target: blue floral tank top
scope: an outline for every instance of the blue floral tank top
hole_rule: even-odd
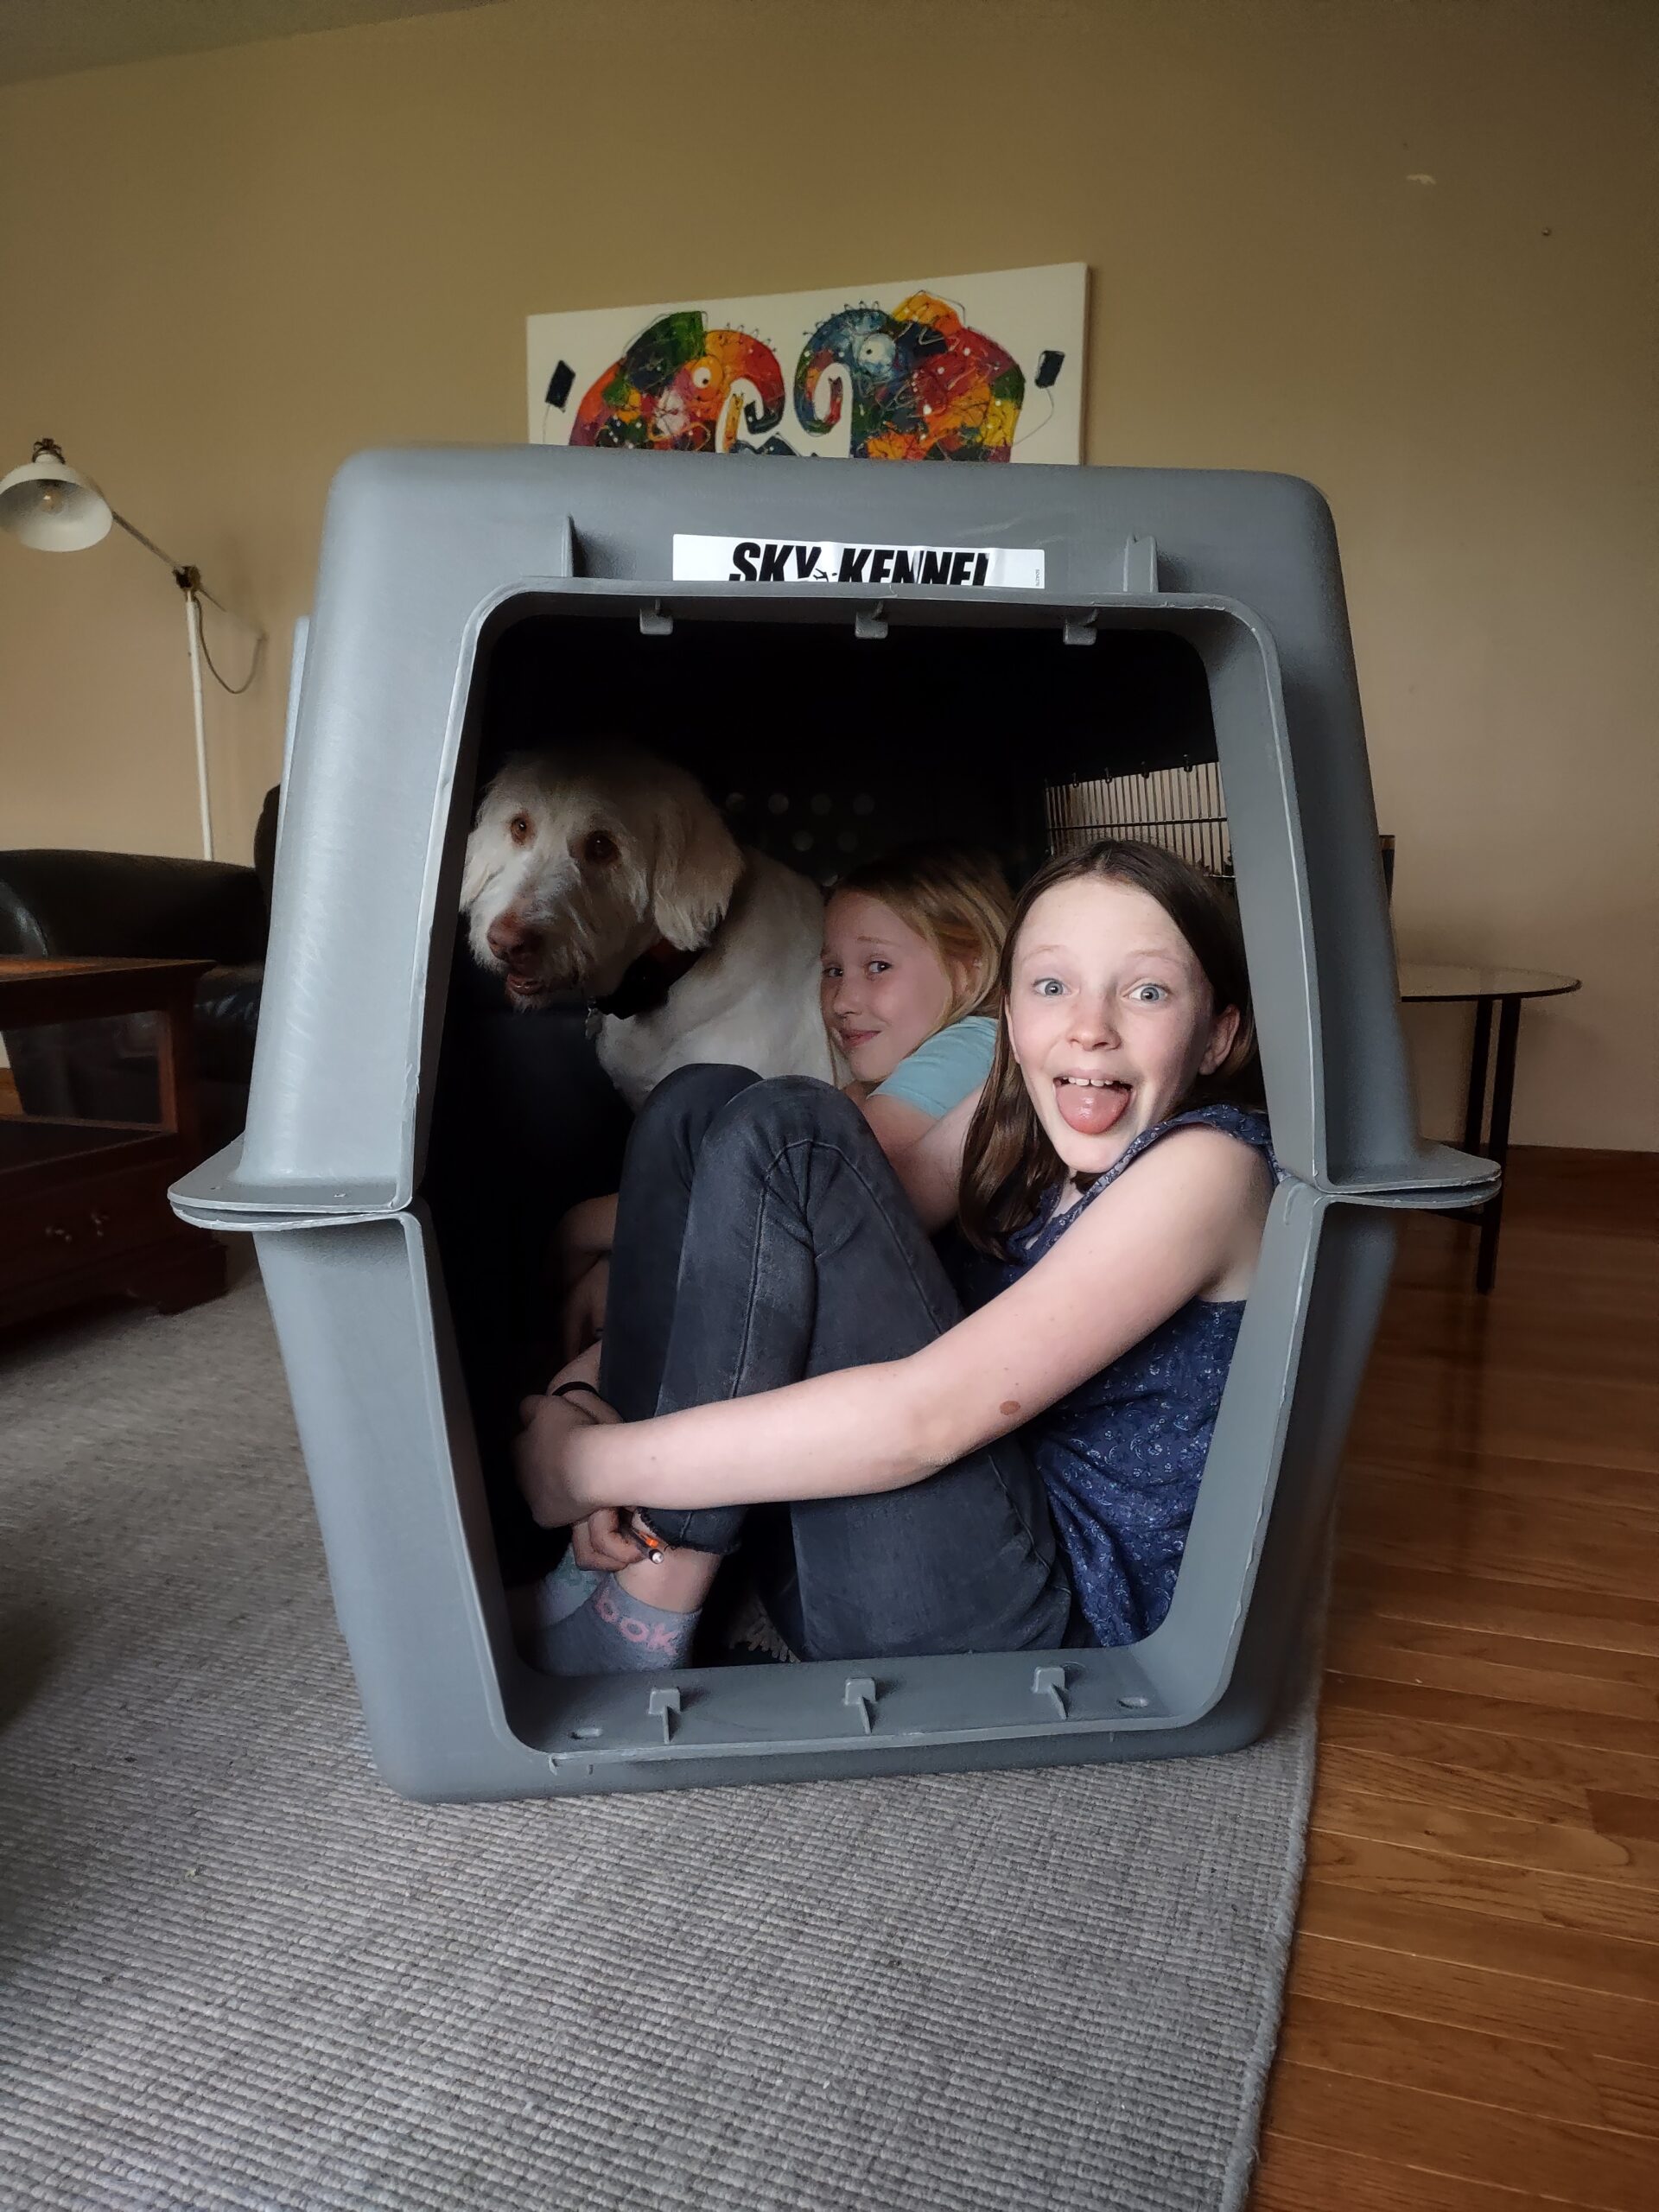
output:
[[[1159,1625],[1168,1609],[1245,1303],[1192,1299],[1122,1355],[1025,1427],[1021,1433],[1045,1483],[1054,1521],[1069,1557],[1077,1599],[1091,1641],[1104,1647],[1137,1643]],[[1260,1151],[1278,1180],[1265,1116],[1235,1106],[1215,1104],[1181,1114],[1141,1134],[1073,1207],[1058,1217],[1042,1217],[1010,1237],[1008,1262],[979,1261],[968,1287],[970,1303],[982,1305],[1037,1262],[1087,1206],[1151,1146],[1175,1128],[1195,1124],[1216,1128]]]

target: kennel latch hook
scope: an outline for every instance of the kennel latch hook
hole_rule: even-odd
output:
[[[875,1684],[871,1677],[847,1678],[843,1694],[843,1707],[857,1712],[862,1732],[866,1734],[873,1734],[877,1701]]]
[[[660,1723],[662,1741],[665,1746],[671,1743],[682,1711],[682,1694],[677,1686],[652,1688],[648,1698],[648,1719]]]
[[[1032,1692],[1033,1695],[1048,1697],[1059,1719],[1071,1718],[1066,1690],[1066,1673],[1063,1666],[1038,1667],[1033,1673]]]
[[[1159,591],[1159,563],[1156,540],[1150,536],[1132,536],[1125,542],[1122,555],[1122,582],[1119,588],[1125,594],[1152,595]]]

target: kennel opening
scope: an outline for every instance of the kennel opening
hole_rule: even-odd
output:
[[[1016,887],[1057,844],[1052,817],[1064,794],[1108,772],[1217,773],[1208,688],[1200,656],[1175,632],[1109,627],[1089,651],[1068,649],[1053,625],[940,630],[924,622],[893,627],[884,640],[859,639],[845,621],[709,622],[701,610],[649,632],[625,615],[504,607],[472,677],[478,724],[474,772],[454,785],[449,835],[463,836],[479,794],[506,757],[556,741],[629,735],[693,772],[740,839],[828,888],[850,868],[912,838],[945,839],[991,849]],[[454,933],[422,1193],[431,1207],[499,1541],[509,1577],[556,1550],[532,1527],[505,1464],[520,1395],[544,1382],[551,1300],[545,1264],[557,1219],[582,1198],[615,1189],[629,1116],[594,1065],[579,994],[536,1014],[518,1014]]]

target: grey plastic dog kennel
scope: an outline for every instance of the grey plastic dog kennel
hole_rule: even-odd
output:
[[[1346,1427],[1389,1273],[1397,1209],[1467,1205],[1495,1185],[1491,1164],[1418,1141],[1335,535],[1320,495],[1295,479],[1233,473],[737,461],[527,448],[365,454],[334,482],[294,717],[262,1018],[245,1135],[175,1189],[186,1220],[255,1236],[376,1762],[393,1787],[428,1800],[500,1797],[1173,1755],[1242,1746],[1267,1725],[1306,1607]],[[880,836],[975,833],[1025,868],[1041,857],[1046,793],[1084,777],[1218,763],[1282,1185],[1277,1192],[1170,1614],[1140,1646],[549,1681],[522,1663],[511,1637],[483,1437],[522,1380],[483,1372],[501,1328],[467,1325],[487,1304],[476,1241],[514,1209],[513,1184],[467,1178],[498,1145],[445,1138],[446,1065],[482,1115],[515,1116],[543,1149],[517,1191],[564,1179],[557,1204],[615,1184],[616,1153],[581,1136],[609,1090],[583,1053],[580,1016],[562,1027],[563,1073],[543,1096],[508,1058],[493,1108],[477,974],[456,938],[459,868],[481,768],[527,740],[622,729],[697,766],[746,834],[823,874]],[[514,1016],[509,1039],[551,1036],[545,1016]]]

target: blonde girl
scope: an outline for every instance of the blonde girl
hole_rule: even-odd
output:
[[[848,1087],[890,1159],[905,1151],[986,1079],[995,1046],[1001,957],[1014,904],[1000,867],[989,854],[941,843],[906,846],[849,874],[834,888],[826,905],[822,972],[823,1017],[853,1077]]]
[[[883,1150],[904,1176],[903,1155],[963,1097],[979,1090],[989,1071],[995,1040],[999,963],[1014,902],[999,865],[988,853],[944,844],[916,844],[899,849],[842,878],[826,901],[821,988],[823,1022],[851,1074],[846,1090],[861,1109]],[[564,1292],[563,1343],[565,1357],[575,1357],[602,1332],[609,1295],[609,1258],[616,1230],[617,1199],[612,1195],[586,1201],[564,1217],[556,1240],[556,1259]]]

